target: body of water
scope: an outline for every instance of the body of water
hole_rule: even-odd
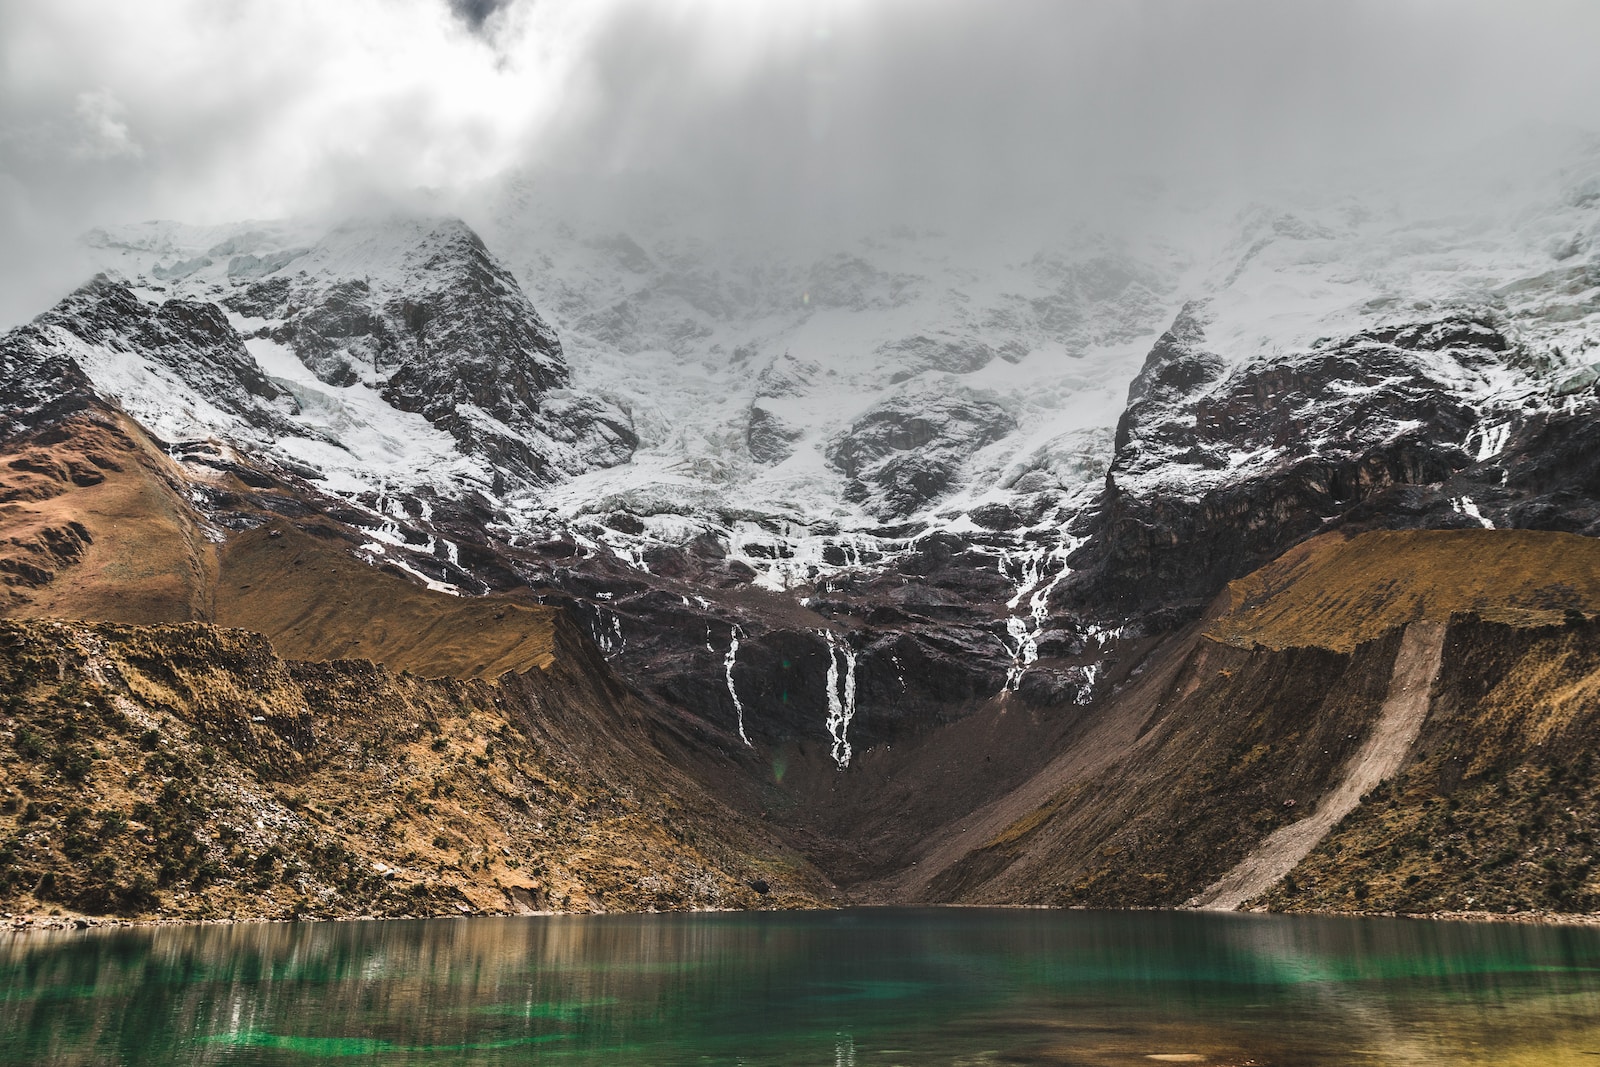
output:
[[[0,1063],[36,1065],[308,1064],[312,1062],[417,1064],[734,1065],[1224,1064],[1247,1065],[1600,1064],[1600,930],[1567,927],[1180,913],[874,909],[841,912],[567,917],[145,928],[0,936]]]

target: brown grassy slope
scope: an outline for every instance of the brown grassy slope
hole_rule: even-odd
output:
[[[1152,683],[1132,686],[1096,712],[1114,722],[1129,701],[1145,720],[1137,735],[1120,752],[1084,773],[1057,777],[1036,807],[974,848],[929,885],[930,899],[956,902],[1114,906],[1173,906],[1183,902],[1226,872],[1278,826],[1294,819],[1327,790],[1370,726],[1386,691],[1395,639],[1372,642],[1349,654],[1320,649],[1242,651],[1201,637],[1169,653],[1184,658],[1179,670],[1148,670]]]
[[[284,657],[309,660],[364,659],[431,677],[494,678],[504,673],[549,668],[555,651],[555,610],[510,596],[463,598],[430,590],[361,561],[331,527],[312,526],[318,537],[280,519],[256,529],[233,534],[221,548],[214,620],[219,624],[266,634]]]
[[[1303,542],[1270,564],[1230,584],[1224,595],[1226,612],[1208,631],[1218,639],[1247,648],[1257,642],[1271,647],[1314,646],[1346,651],[1417,618],[1445,622],[1453,613],[1473,612],[1485,619],[1521,626],[1560,624],[1567,610],[1600,611],[1600,540],[1570,534],[1535,531],[1458,530],[1454,531],[1373,531],[1349,538],[1337,532]]]
[[[94,914],[260,917],[479,913],[547,908],[572,910],[784,906],[818,903],[819,882],[804,861],[785,855],[675,773],[635,734],[635,721],[603,685],[583,684],[575,666],[486,681],[426,680],[357,661],[317,664],[280,661],[260,636],[198,624],[156,627],[0,622],[0,897],[8,911],[60,908]]]
[[[1353,812],[1263,901],[1275,909],[1454,911],[1600,911],[1600,847],[1600,648],[1600,620],[1572,621],[1563,626],[1527,628],[1460,616],[1450,624],[1432,710],[1406,769]]]
[[[0,613],[16,617],[92,618],[134,623],[162,622],[204,617],[211,567],[209,546],[183,496],[183,477],[171,460],[126,416],[105,407],[94,407],[10,440],[0,447]]]
[[[654,744],[652,715],[617,681],[596,649],[556,611],[513,597],[459,598],[432,591],[357,557],[358,534],[320,517],[294,525],[261,509],[265,525],[212,542],[185,498],[185,475],[131,421],[110,408],[0,443],[9,510],[0,512],[0,615],[170,623],[218,620],[268,637],[192,624],[115,633],[84,623],[21,633],[19,649],[67,635],[58,687],[33,688],[28,666],[1,719],[0,865],[13,907],[62,906],[146,915],[430,913],[446,906],[482,911],[511,906],[502,888],[482,889],[481,870],[553,871],[528,886],[501,878],[518,906],[660,908],[748,906],[755,898],[745,881],[767,882],[777,902],[815,901],[821,878],[761,827],[752,828],[669,763]],[[222,465],[207,480],[237,514],[249,513],[257,486]],[[90,668],[102,645],[144,658]],[[60,527],[78,539],[39,539],[36,529]],[[281,733],[287,746],[272,746],[262,730]],[[219,825],[238,840],[218,842]]]
[[[1386,689],[1399,627],[1417,618],[1447,620],[1453,612],[1473,610],[1502,623],[1500,638],[1544,632],[1573,614],[1600,610],[1600,541],[1561,534],[1488,530],[1330,535],[1300,546],[1264,569],[1232,584],[1215,605],[1203,636],[1178,642],[1156,655],[1143,677],[1086,714],[1109,725],[1139,714],[1146,722],[1137,737],[1106,730],[1120,751],[1061,774],[1049,769],[1015,793],[1031,798],[1026,810],[1007,809],[1012,819],[933,881],[926,892],[939,900],[1115,905],[1180,903],[1249,852],[1274,828],[1304,815],[1339,778],[1345,762],[1364,738]],[[1515,762],[1540,751],[1534,724],[1570,723],[1597,682],[1574,652],[1544,647],[1517,660],[1516,698],[1451,719],[1435,707],[1411,760],[1415,764],[1448,743],[1454,753]],[[1492,654],[1494,640],[1482,639],[1471,656],[1446,657],[1441,688],[1471,679]],[[1315,877],[1328,889],[1313,906],[1330,904],[1368,874],[1329,861]],[[1417,842],[1383,844],[1400,858]],[[1093,722],[1077,744],[1096,744]],[[1175,678],[1170,671],[1175,656],[1184,662]]]
[[[459,598],[433,591],[356,557],[350,535],[328,522],[309,520],[303,529],[275,516],[262,528],[227,533],[221,545],[210,539],[185,497],[185,474],[125,414],[97,406],[0,445],[0,614],[18,618],[91,619],[144,624],[207,621],[264,633],[287,658],[317,660],[360,658],[434,677],[487,677],[549,666],[555,647],[553,610],[515,597]],[[246,490],[227,475],[217,474],[226,489]]]

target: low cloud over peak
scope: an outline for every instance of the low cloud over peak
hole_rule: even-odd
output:
[[[327,210],[430,188],[445,198],[510,169],[602,176],[655,174],[716,204],[728,227],[808,234],[912,218],[979,227],[1049,216],[1116,217],[1137,189],[1241,189],[1351,170],[1370,172],[1401,156],[1423,156],[1537,122],[1600,128],[1600,71],[1587,53],[1600,34],[1600,8],[1583,0],[1548,0],[1515,6],[1472,0],[1078,4],[1025,0],[997,4],[943,0],[769,0],[363,0],[218,3],[184,0],[125,6],[65,0],[0,7],[0,247],[6,248],[0,321],[24,319],[73,282],[72,237],[91,225],[160,216],[205,221]]]

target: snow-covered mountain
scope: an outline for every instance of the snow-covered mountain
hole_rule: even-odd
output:
[[[111,394],[158,433],[179,438],[224,434],[264,448],[305,475],[343,492],[428,485],[449,496],[470,490],[503,493],[510,486],[546,485],[597,466],[626,462],[636,441],[626,412],[573,389],[559,341],[511,277],[464,224],[450,219],[387,218],[338,226],[327,232],[291,225],[197,228],[157,223],[89,234],[113,275],[75,297],[80,303],[105,293],[165,312],[186,303],[209,306],[217,333],[256,378],[272,380],[247,389],[259,403],[236,400],[224,409],[233,422],[213,411],[220,386],[194,377],[220,357],[197,353],[167,374],[136,346],[118,346],[111,337],[79,335],[85,343],[107,342],[84,353]]]
[[[318,233],[312,226],[253,224],[205,229],[158,223],[90,234],[108,269],[151,303],[175,296],[219,302],[258,364],[299,402],[291,418],[306,431],[274,442],[282,457],[348,492],[432,481],[484,489],[524,523],[571,524],[622,510],[643,520],[645,533],[604,532],[603,539],[636,551],[706,533],[777,550],[777,527],[869,537],[886,523],[949,524],[974,507],[1003,498],[1022,472],[1047,468],[1064,493],[1093,482],[1126,381],[1178,305],[1179,254],[1166,248],[1135,255],[1094,237],[1073,249],[1024,249],[1016,259],[983,265],[958,259],[933,235],[900,232],[812,262],[725,260],[705,246],[657,235],[649,252],[626,234],[579,235],[558,219],[524,219],[502,204],[496,253],[515,266],[531,304],[473,233],[455,221],[388,218]],[[113,392],[172,437],[198,436],[216,421],[169,414],[171,382],[129,381],[125,372]],[[761,568],[775,587],[813,577]],[[482,354],[505,350],[525,357],[492,367]]]
[[[863,748],[1010,690],[1042,705],[1089,702],[1116,676],[1117,649],[1190,616],[1224,584],[1310,534],[1339,527],[1509,525],[1597,532],[1594,431],[1600,350],[1600,149],[1567,144],[1561,168],[1521,166],[1511,150],[1492,167],[1448,167],[1332,197],[1297,191],[1245,206],[1151,201],[1145,226],[982,237],[901,226],[811,251],[700,239],[681,211],[621,218],[582,209],[534,178],[500,181],[472,204],[471,221],[391,215],[327,227],[300,222],[194,227],[162,222],[95,231],[87,240],[108,273],[6,340],[7,360],[42,367],[65,359],[198,469],[218,461],[213,438],[315,496],[369,541],[369,554],[459,593],[531,586],[574,611],[629,680],[738,743],[813,737],[842,765]]]
[[[718,536],[772,588],[813,581],[859,546],[894,553],[882,532],[1004,530],[1040,537],[1099,496],[1130,385],[1160,336],[1179,319],[1203,320],[1216,390],[1244,369],[1289,360],[1344,338],[1466,316],[1499,320],[1514,351],[1465,382],[1450,368],[1418,368],[1431,384],[1473,407],[1498,403],[1587,372],[1597,340],[1590,289],[1600,269],[1595,210],[1600,154],[1592,143],[1545,136],[1342,184],[1339,194],[1287,190],[1272,202],[1148,208],[1171,223],[1124,229],[1117,239],[1081,226],[1060,237],[997,235],[989,242],[903,227],[861,239],[835,254],[796,256],[708,246],[673,211],[630,219],[626,233],[530,179],[503,183],[473,216],[561,334],[578,381],[629,405],[642,440],[633,464],[592,471],[549,498],[563,520],[595,522],[598,538],[634,555],[694,536]],[[1270,468],[1287,454],[1255,443],[1218,468],[1213,460],[1169,466],[1158,477],[1190,494]],[[638,534],[606,527],[608,514],[628,513],[644,525]],[[1559,168],[1522,162],[1551,158],[1555,141]]]

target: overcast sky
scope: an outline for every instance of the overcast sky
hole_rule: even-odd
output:
[[[866,228],[892,212],[955,215],[969,222],[1109,204],[1137,175],[1177,185],[1248,187],[1480,142],[1534,122],[1600,130],[1600,4],[1590,0],[1188,0],[395,0],[0,0],[0,325],[27,319],[77,282],[84,265],[70,255],[76,235],[93,225],[160,217],[202,222],[323,211],[410,197],[420,187],[457,192],[513,167],[576,174],[663,173],[738,216],[811,231],[819,222]]]

